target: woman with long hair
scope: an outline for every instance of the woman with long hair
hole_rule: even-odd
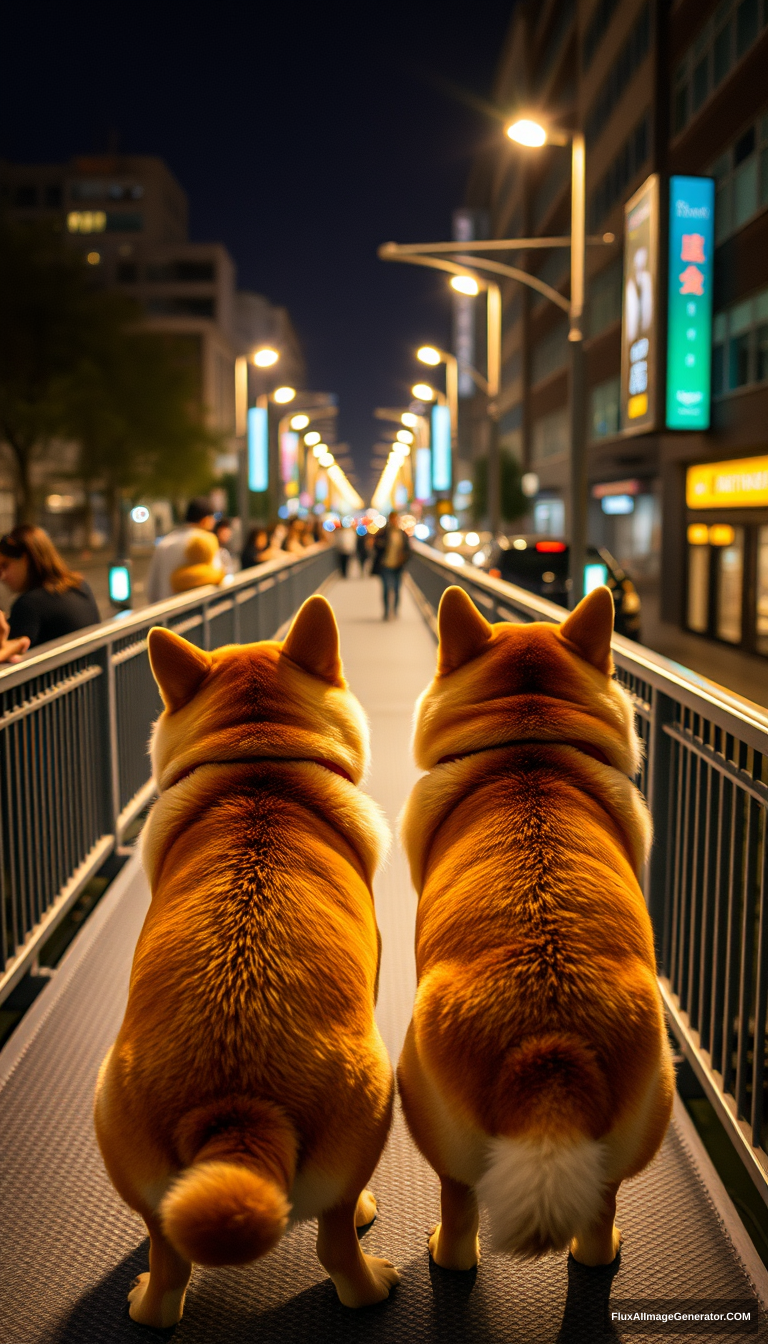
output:
[[[46,532],[41,528],[22,523],[0,539],[0,577],[17,597],[11,609],[9,634],[11,640],[26,639],[31,648],[100,622],[101,618],[91,589],[80,574],[69,569]]]

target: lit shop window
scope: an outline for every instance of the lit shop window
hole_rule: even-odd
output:
[[[69,232],[75,234],[87,234],[103,232],[107,225],[107,217],[105,211],[71,211],[67,217],[67,227]]]
[[[594,387],[591,391],[591,435],[593,440],[616,434],[619,430],[620,378],[613,378]]]
[[[748,385],[768,382],[768,289],[767,289],[715,316],[713,324],[713,353],[712,378],[713,396],[718,397]]]
[[[715,235],[717,244],[730,236],[768,205],[768,114],[764,114],[757,122],[743,131],[728,150],[711,166],[710,173],[716,180]]]
[[[674,76],[672,117],[674,134],[679,133],[698,112],[722,82],[733,67],[755,43],[768,20],[768,0],[723,0],[712,17],[708,19],[687,51]]]
[[[742,629],[742,597],[744,566],[744,527],[731,528],[723,525],[723,538],[720,544],[720,560],[717,578],[717,611],[716,632],[718,637],[727,642],[736,644],[741,641]],[[716,529],[710,528],[710,536]],[[726,541],[726,533],[731,537]]]
[[[768,654],[768,526],[760,526],[758,530],[757,544],[756,603],[756,643],[757,651],[763,654]]]

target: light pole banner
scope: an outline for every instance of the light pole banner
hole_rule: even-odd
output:
[[[666,426],[677,429],[708,429],[710,422],[711,345],[714,231],[714,179],[701,177],[672,176],[670,180],[669,259]]]
[[[450,409],[447,405],[436,404],[432,406],[431,421],[432,483],[434,491],[439,492],[452,490],[451,422]]]
[[[656,428],[658,351],[657,292],[659,216],[659,177],[653,173],[625,205],[624,286],[622,312],[621,431],[628,436]]]
[[[430,449],[426,447],[416,448],[415,457],[415,498],[419,501],[425,503],[431,498],[432,491],[431,470],[431,456]]]
[[[266,407],[252,407],[248,409],[247,420],[248,472],[249,489],[253,492],[263,492],[269,488],[269,450],[268,411]]]

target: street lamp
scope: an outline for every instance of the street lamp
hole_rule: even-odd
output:
[[[288,386],[281,386],[274,390],[272,394],[274,401],[278,404],[286,404],[294,400],[296,396],[296,389]]]
[[[423,383],[416,383],[411,390],[413,396],[419,401],[426,402],[430,402],[436,399],[437,394],[434,388],[427,384]]]
[[[445,364],[446,370],[446,396],[449,408],[452,446],[456,449],[458,434],[458,361],[455,355],[431,346],[422,346],[417,352],[417,359],[424,364],[435,367],[441,363]]]
[[[586,445],[584,359],[583,342],[586,244],[585,157],[585,142],[583,132],[553,130],[530,118],[520,118],[506,128],[506,135],[515,143],[528,148],[540,147],[549,142],[554,145],[571,145],[571,222],[570,253],[571,265],[568,339],[571,347],[570,374],[570,547],[569,551],[570,603],[574,607],[583,596],[587,538],[588,489]]]
[[[259,368],[268,368],[277,363],[280,357],[279,352],[270,347],[262,347],[254,352],[252,358],[254,365]]]

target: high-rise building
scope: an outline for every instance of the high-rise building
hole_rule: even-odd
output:
[[[528,109],[558,126],[583,130],[586,143],[587,233],[615,235],[615,243],[587,249],[588,302],[585,350],[591,541],[607,546],[632,573],[650,583],[663,572],[660,597],[663,619],[752,652],[768,654],[768,90],[768,0],[559,0],[543,5],[524,0],[516,6],[498,67],[494,102],[511,116]],[[566,316],[551,302],[518,283],[507,282],[503,300],[503,364],[499,427],[500,445],[540,478],[530,522],[538,531],[568,531],[568,345]],[[667,287],[682,277],[667,268],[670,180],[676,176],[710,177],[715,182],[714,287],[711,358],[711,416],[708,428],[670,429],[664,399]],[[620,410],[625,205],[652,174],[658,175],[660,230],[655,292],[659,317],[658,414],[651,427],[638,434]],[[570,155],[567,147],[519,148],[505,138],[500,125],[497,145],[478,156],[468,186],[467,207],[487,211],[493,237],[560,236],[570,230]],[[509,258],[568,295],[569,252],[554,248]]]

